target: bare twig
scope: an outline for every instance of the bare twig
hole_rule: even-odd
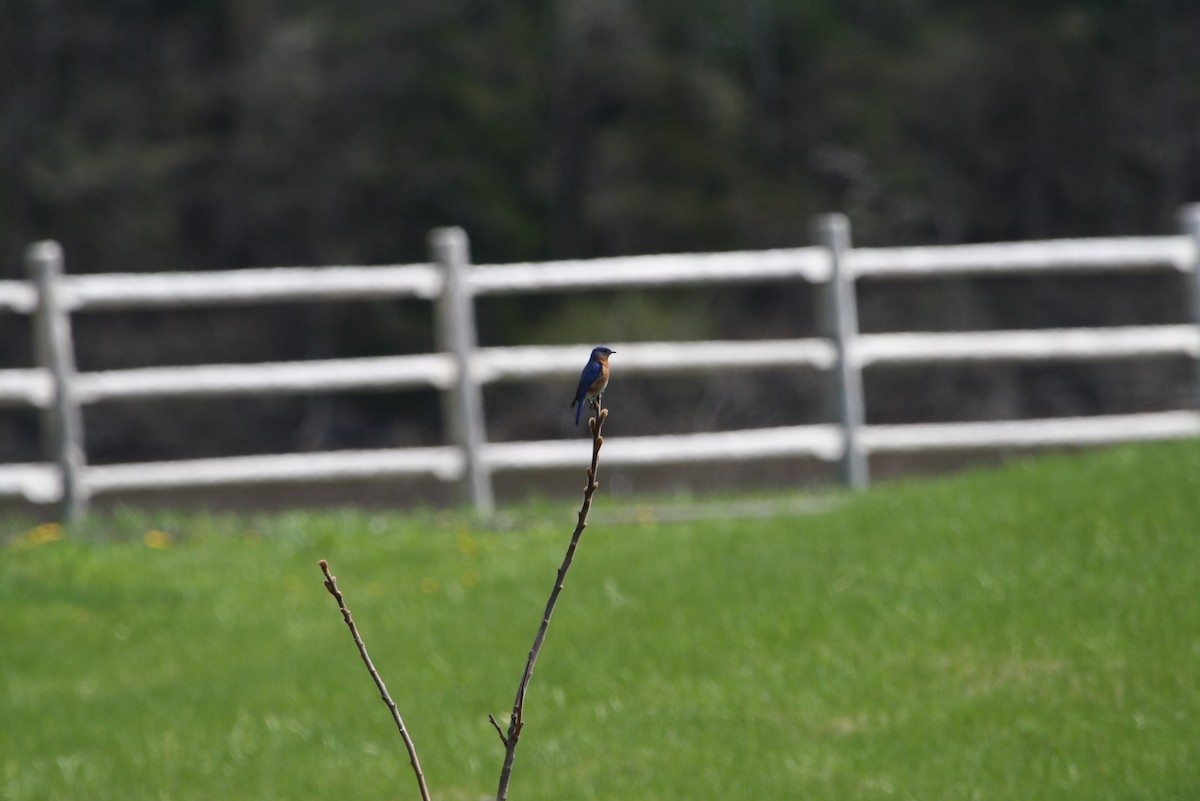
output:
[[[493,717],[489,716],[489,720],[496,729],[505,748],[505,757],[498,786],[497,801],[506,801],[515,752],[524,723],[523,712],[526,692],[559,595],[563,589],[565,576],[571,564],[582,533],[586,526],[593,495],[598,487],[597,476],[599,451],[603,442],[601,430],[609,410],[601,408],[597,403],[598,416],[589,419],[589,427],[593,440],[591,464],[587,471],[587,483],[584,489],[584,496],[577,523],[548,600],[541,623],[528,656],[523,675],[518,687],[506,735]]]
[[[503,745],[507,748],[508,741],[504,731],[493,715],[489,714],[488,719],[497,732]]]
[[[322,559],[318,563],[325,576],[324,586],[336,600],[357,647],[360,655],[390,712],[408,751],[410,762],[415,774],[423,801],[430,801],[430,797],[419,761],[415,746],[405,726],[397,707],[369,656],[364,642],[359,633],[334,577],[330,572],[328,562]]]

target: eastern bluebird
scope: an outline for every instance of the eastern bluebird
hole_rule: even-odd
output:
[[[601,346],[593,349],[589,361],[581,373],[578,386],[571,407],[579,406],[576,412],[576,425],[579,425],[581,413],[586,403],[598,405],[608,383],[610,375],[608,357],[616,352],[607,347]]]

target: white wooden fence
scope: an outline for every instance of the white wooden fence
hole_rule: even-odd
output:
[[[478,511],[493,509],[493,472],[578,465],[588,459],[587,439],[497,443],[487,442],[481,388],[491,382],[548,378],[572,381],[591,342],[559,347],[477,347],[473,298],[490,295],[766,281],[803,281],[823,286],[825,336],[807,339],[670,343],[609,343],[618,349],[621,375],[785,367],[831,372],[836,393],[837,423],[684,435],[610,439],[606,464],[642,465],[809,456],[840,463],[843,482],[855,488],[867,485],[870,454],[966,449],[1069,445],[1200,436],[1200,402],[1178,411],[1084,418],[876,426],[865,421],[861,370],[875,364],[1078,360],[1183,355],[1196,361],[1196,398],[1200,397],[1200,204],[1182,209],[1180,235],[908,248],[852,248],[847,218],[831,214],[816,220],[817,246],[779,250],[470,266],[466,234],[454,227],[430,233],[431,263],[400,266],[259,269],[206,273],[63,275],[63,252],[53,241],[35,244],[27,251],[31,281],[0,281],[0,311],[33,315],[36,368],[0,370],[0,405],[33,406],[41,411],[44,463],[0,465],[0,494],[57,506],[66,520],[84,513],[89,497],[110,492],[429,475],[463,483]],[[441,390],[451,442],[437,447],[272,455],[96,466],[86,464],[80,408],[99,401],[304,393],[429,386]],[[419,355],[243,365],[213,365],[79,372],[74,368],[71,313],[87,310],[420,297],[435,304],[439,352]],[[1010,274],[1052,274],[1174,269],[1191,297],[1190,324],[1057,330],[859,335],[855,280]]]

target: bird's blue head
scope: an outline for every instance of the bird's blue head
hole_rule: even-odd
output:
[[[610,348],[603,346],[595,347],[591,354],[591,359],[598,361],[606,361],[609,356],[617,352]]]

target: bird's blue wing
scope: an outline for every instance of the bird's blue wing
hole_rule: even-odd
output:
[[[595,362],[590,362],[582,371],[576,393],[576,402],[583,402],[589,389],[594,381],[599,377],[601,370],[599,363]]]
[[[580,424],[579,423],[587,392],[591,385],[600,374],[601,368],[599,363],[594,361],[588,363],[582,371],[572,406],[578,404],[576,416],[576,425]]]

